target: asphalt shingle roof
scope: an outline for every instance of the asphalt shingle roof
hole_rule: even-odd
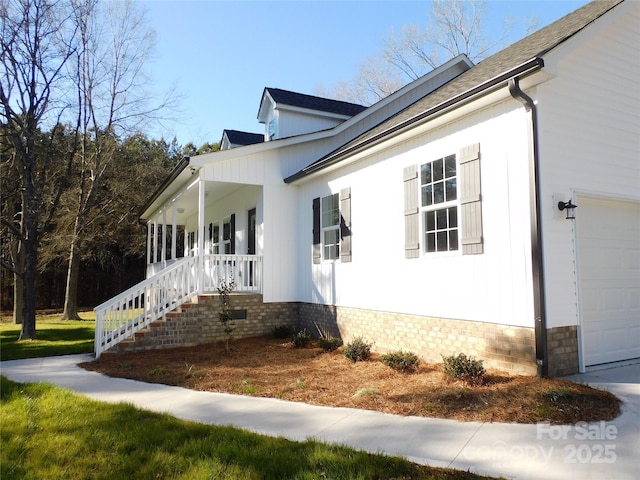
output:
[[[249,145],[260,143],[264,141],[264,134],[261,134],[225,129],[223,133],[223,137],[226,133],[229,142],[236,145],[240,145],[244,146]]]
[[[368,107],[352,103],[293,92],[276,88],[265,88],[277,103],[336,114],[349,116],[353,116],[365,110]]]
[[[484,60],[433,92],[351,141],[288,178],[284,180],[290,182],[322,169],[325,166],[336,163],[347,156],[352,151],[374,140],[383,138],[402,126],[409,125],[431,110],[505,73],[513,70],[529,61],[542,56],[574,35],[624,0],[596,0],[586,5]]]

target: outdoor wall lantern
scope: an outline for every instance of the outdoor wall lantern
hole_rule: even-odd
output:
[[[558,208],[561,212],[562,211],[566,209],[566,219],[572,220],[575,219],[575,208],[577,208],[577,205],[573,204],[571,200],[567,201],[569,202],[564,202],[562,201],[558,202]]]

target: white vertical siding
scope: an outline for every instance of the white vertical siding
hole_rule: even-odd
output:
[[[557,200],[575,199],[575,193],[588,193],[616,198],[640,198],[640,2],[625,2],[604,18],[607,24],[593,26],[593,32],[588,29],[573,42],[550,55],[558,76],[539,86],[533,94],[538,103],[540,124],[540,152],[542,176],[542,206],[547,290],[548,326],[553,327],[576,324],[578,315],[576,289],[575,242],[574,222],[569,221],[556,211]],[[579,206],[575,216],[580,216]]]
[[[466,117],[462,120],[422,135],[301,186],[300,205],[297,218],[302,238],[299,251],[301,261],[299,294],[302,301],[331,304],[367,309],[474,320],[533,327],[528,210],[527,116],[516,101],[506,101],[497,106]],[[462,147],[479,142],[482,155],[482,204],[485,226],[485,254],[463,257],[460,251],[427,256],[417,259],[404,259],[404,211],[403,170],[406,166],[424,163],[459,151]],[[311,200],[334,192],[350,186],[352,197],[352,263],[328,262],[314,266],[311,261]]]

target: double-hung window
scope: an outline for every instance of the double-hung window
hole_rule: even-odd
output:
[[[340,190],[340,192],[323,197],[317,197],[313,199],[312,207],[313,211],[313,239],[312,258],[314,264],[319,264],[323,261],[332,261],[339,260],[343,263],[350,263],[352,259],[352,244],[351,240],[352,234],[351,209],[351,188],[347,187]]]
[[[456,156],[455,154],[420,165],[420,190],[422,221],[423,249],[424,253],[455,251],[459,249],[458,202],[458,190]]]
[[[337,193],[322,198],[321,205],[321,222],[323,245],[323,260],[335,260],[339,258],[340,254],[340,215],[339,194]]]

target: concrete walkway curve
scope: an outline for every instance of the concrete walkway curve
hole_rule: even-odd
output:
[[[194,391],[182,388],[109,377],[82,369],[76,364],[93,359],[86,354],[0,362],[0,373],[15,381],[24,383],[47,382],[70,389],[93,399],[109,402],[127,402],[144,409],[167,413],[182,419],[215,425],[230,425],[270,436],[281,436],[298,442],[310,438],[331,443],[338,443],[369,452],[401,456],[417,463],[452,468],[511,479],[546,480],[582,479],[635,480],[640,478],[640,364],[573,376],[569,379],[611,391],[623,400],[622,414],[614,421],[570,426],[532,425],[470,422],[392,415],[356,409],[321,407],[273,399]]]

